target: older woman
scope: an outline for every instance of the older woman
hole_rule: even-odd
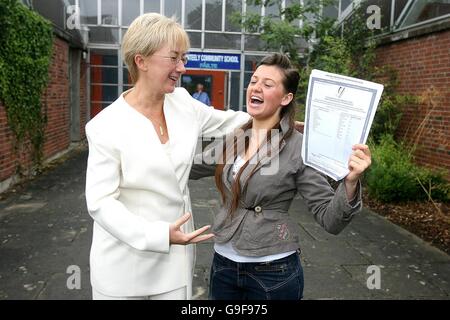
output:
[[[203,234],[209,226],[194,231],[193,222],[190,218],[191,207],[187,182],[199,136],[220,136],[248,121],[249,117],[246,113],[229,111],[225,112],[209,108],[191,97],[187,91],[174,86],[185,71],[186,55],[189,45],[187,33],[173,20],[158,14],[150,13],[138,17],[130,26],[124,37],[122,48],[124,59],[135,86],[123,94],[88,123],[86,129],[89,146],[86,192],[88,210],[94,221],[93,239],[90,256],[91,280],[94,299],[190,299],[195,253],[193,243],[210,239],[211,234]]]

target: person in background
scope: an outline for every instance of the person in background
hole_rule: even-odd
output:
[[[198,83],[196,87],[196,92],[193,93],[193,98],[209,106],[211,105],[210,100],[210,99],[207,92],[204,91],[204,85],[200,83]]]
[[[192,282],[195,259],[195,248],[193,244],[212,238],[212,234],[203,234],[210,226],[194,229],[189,191],[187,183],[199,137],[215,137],[231,131],[250,120],[248,113],[215,110],[194,99],[185,89],[175,87],[181,76],[185,72],[186,54],[189,48],[188,35],[176,21],[156,13],[147,13],[135,19],[125,34],[122,45],[123,56],[134,84],[133,88],[121,94],[118,99],[93,118],[86,126],[86,133],[89,145],[89,153],[86,177],[86,198],[88,211],[93,219],[93,236],[90,254],[90,268],[93,299],[190,299],[192,294]]]
[[[288,210],[296,194],[300,194],[317,222],[329,233],[337,234],[345,228],[362,206],[360,177],[371,164],[371,154],[367,145],[355,144],[348,163],[350,172],[340,183],[335,192],[325,177],[313,168],[305,165],[301,156],[303,135],[295,130],[295,97],[300,75],[292,66],[287,56],[277,53],[265,57],[260,63],[252,76],[247,89],[247,112],[253,117],[250,121],[234,133],[225,137],[223,146],[215,146],[200,156],[213,164],[208,165],[206,161],[196,161],[191,171],[191,180],[214,174],[216,183],[222,199],[222,204],[214,219],[213,227],[215,252],[210,273],[210,298],[222,300],[297,300],[302,298],[304,284],[303,271],[300,260],[300,241],[297,224],[290,218]],[[214,152],[218,157],[207,154]]]

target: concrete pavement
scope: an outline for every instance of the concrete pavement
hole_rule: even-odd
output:
[[[91,299],[91,289],[89,279],[89,252],[92,233],[92,221],[86,210],[84,190],[87,150],[76,150],[61,163],[0,201],[0,299]],[[340,235],[334,236],[323,231],[306,210],[302,201],[299,197],[293,203],[290,212],[298,223],[301,234],[302,260],[305,277],[304,299],[450,299],[450,256],[426,243],[412,234],[368,210],[364,209]],[[210,224],[219,198],[212,178],[189,182],[196,226]],[[212,242],[197,244],[197,261],[194,282],[193,299],[206,299],[209,270],[213,253]],[[79,271],[81,275],[79,284],[73,276]],[[379,270],[379,284],[375,278]]]

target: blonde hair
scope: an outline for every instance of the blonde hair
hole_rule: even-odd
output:
[[[135,56],[138,54],[145,56],[149,56],[167,44],[171,45],[171,50],[178,49],[183,51],[187,51],[190,45],[188,36],[185,30],[176,22],[175,18],[169,18],[157,13],[147,13],[138,17],[132,22],[124,36],[122,43],[122,49],[123,59],[129,70],[131,78],[134,84],[138,79],[138,69],[134,61]]]

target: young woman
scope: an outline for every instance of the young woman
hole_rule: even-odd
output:
[[[232,136],[226,137],[222,154],[218,157],[214,168],[217,187],[221,195],[223,204],[216,216],[212,230],[215,235],[215,253],[210,274],[210,299],[301,299],[303,294],[303,273],[299,256],[300,249],[298,227],[289,217],[288,210],[296,193],[302,195],[316,220],[327,232],[337,234],[349,223],[353,215],[361,209],[361,194],[359,178],[371,162],[370,150],[366,145],[355,145],[349,160],[350,172],[334,192],[324,176],[312,168],[305,166],[301,157],[302,135],[294,129],[295,97],[300,75],[292,67],[288,58],[281,54],[274,54],[263,59],[252,76],[247,91],[247,112],[254,118]],[[190,178],[198,178],[211,174],[211,166],[194,165]]]

